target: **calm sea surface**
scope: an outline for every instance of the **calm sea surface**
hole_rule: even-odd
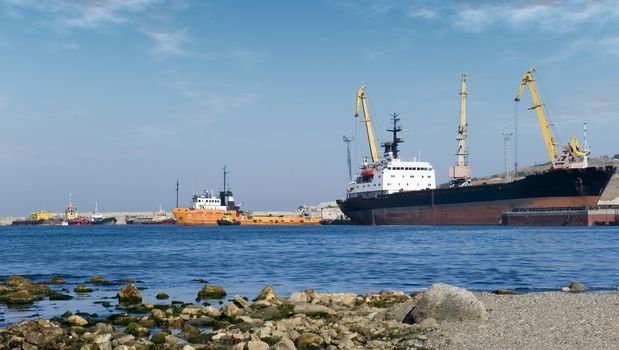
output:
[[[413,291],[429,287],[432,283],[443,282],[475,290],[516,289],[523,291],[555,290],[573,280],[578,280],[593,289],[614,289],[619,283],[619,228],[608,227],[574,228],[443,227],[393,226],[241,227],[114,226],[77,227],[0,227],[0,280],[11,274],[25,275],[37,281],[61,274],[68,284],[53,287],[76,297],[69,301],[40,301],[29,307],[9,308],[0,303],[0,326],[26,318],[57,316],[66,310],[105,313],[106,309],[93,301],[108,300],[115,303],[114,296],[123,284],[119,283],[105,286],[93,286],[96,292],[86,297],[73,294],[73,288],[96,274],[105,276],[109,280],[128,278],[139,280],[145,302],[156,302],[155,295],[164,290],[175,300],[192,302],[203,284],[193,280],[201,278],[224,287],[229,293],[252,297],[267,284],[272,284],[280,295],[311,288],[324,292],[351,292],[363,293],[384,289]]]

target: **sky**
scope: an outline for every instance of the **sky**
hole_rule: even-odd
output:
[[[619,3],[615,1],[466,1],[340,0],[287,1],[131,0],[0,0],[0,216],[24,215],[39,209],[63,211],[71,193],[79,211],[93,211],[96,201],[101,211],[154,211],[160,205],[169,210],[176,204],[176,179],[180,181],[179,204],[187,207],[194,192],[223,189],[223,166],[228,167],[230,188],[246,210],[294,210],[297,206],[344,198],[347,179],[346,147],[342,136],[356,137],[352,145],[354,171],[368,150],[364,126],[354,119],[356,90],[364,83],[378,141],[386,141],[390,113],[399,112],[404,129],[401,158],[420,158],[434,164],[439,182],[447,182],[447,169],[455,160],[460,101],[460,74],[467,74],[470,165],[475,177],[503,172],[505,160],[503,133],[512,133],[518,119],[518,161],[521,166],[547,162],[547,153],[527,89],[518,105],[513,101],[524,73],[534,66],[537,85],[561,143],[573,134],[582,137],[582,124],[586,122],[592,156],[616,155],[619,105]]]

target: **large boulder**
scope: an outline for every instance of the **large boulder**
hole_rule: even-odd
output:
[[[135,285],[131,284],[128,285],[123,287],[119,292],[117,296],[118,296],[119,302],[128,303],[140,303],[142,300],[141,292],[139,290]]]
[[[428,318],[432,318],[439,322],[444,321],[457,321],[481,319],[484,320],[488,318],[485,308],[481,302],[476,298],[474,294],[465,289],[445,284],[435,284],[428,290],[423,295],[412,311],[412,316],[415,323],[420,323]]]
[[[412,311],[418,302],[418,298],[412,298],[407,301],[402,303],[396,304],[387,309],[384,315],[384,320],[393,320],[404,323],[413,324]]]

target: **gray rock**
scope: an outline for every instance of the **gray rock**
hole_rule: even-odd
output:
[[[257,301],[262,300],[272,301],[276,299],[276,296],[274,288],[269,284],[262,289],[258,295],[253,301]]]
[[[484,306],[472,293],[464,289],[449,285],[443,284],[435,284],[428,290],[423,295],[412,312],[413,319],[415,323],[419,323],[428,318],[433,318],[437,321],[456,321],[482,319],[485,320],[488,316]]]
[[[304,314],[308,316],[331,316],[336,314],[336,311],[326,306],[317,304],[304,303],[294,305],[293,314]]]
[[[418,302],[417,299],[411,298],[411,299],[403,303],[396,304],[387,309],[386,313],[383,320],[397,320],[395,321],[411,324],[413,323],[413,320],[411,312]]]
[[[307,293],[303,292],[294,292],[289,296],[288,301],[291,304],[307,303],[311,301],[310,297]]]
[[[269,345],[266,343],[260,340],[252,340],[247,343],[247,349],[250,350],[269,350]]]
[[[222,308],[222,312],[226,317],[233,318],[242,315],[243,310],[239,308],[232,302],[231,302],[227,304]]]
[[[289,339],[285,337],[275,344],[273,350],[297,350],[297,349],[293,342]]]

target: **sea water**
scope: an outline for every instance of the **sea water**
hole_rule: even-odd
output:
[[[12,274],[24,275],[38,282],[56,275],[62,276],[68,283],[50,286],[75,297],[67,301],[41,301],[29,306],[15,308],[0,304],[0,326],[28,318],[57,316],[68,310],[103,314],[113,312],[95,301],[109,301],[116,305],[115,295],[125,283],[118,282],[107,285],[89,285],[96,290],[91,294],[77,295],[72,289],[94,275],[102,275],[110,281],[128,278],[137,280],[146,303],[156,303],[155,294],[164,291],[171,296],[170,300],[193,302],[204,283],[195,281],[201,279],[224,286],[229,295],[238,294],[252,298],[267,284],[272,284],[278,295],[286,295],[294,291],[313,289],[320,292],[353,292],[361,294],[385,289],[411,292],[428,288],[431,284],[441,282],[476,290],[510,289],[519,292],[556,290],[576,279],[594,290],[610,290],[619,285],[619,227],[474,227],[392,226],[218,227],[139,226],[119,226],[0,227],[0,280]]]

